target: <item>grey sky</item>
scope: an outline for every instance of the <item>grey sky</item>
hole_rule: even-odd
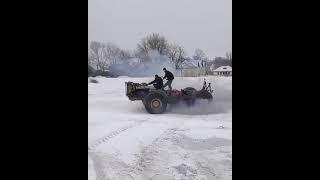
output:
[[[88,26],[89,33],[88,37],[90,41],[95,40],[105,42],[113,42],[122,48],[131,50],[135,49],[140,39],[152,33],[159,33],[167,38],[169,42],[174,42],[182,46],[187,50],[187,54],[191,56],[196,48],[200,48],[211,58],[218,56],[224,56],[226,51],[232,50],[232,0],[88,0],[89,9]]]

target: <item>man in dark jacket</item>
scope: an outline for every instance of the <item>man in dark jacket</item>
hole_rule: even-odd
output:
[[[167,81],[164,85],[163,87],[164,89],[167,85],[171,91],[172,89],[171,85],[174,78],[174,75],[169,71],[165,69],[167,68],[163,68],[164,73],[165,71],[165,76],[162,78],[165,79],[166,77]]]
[[[153,86],[157,89],[162,89],[163,87],[163,80],[161,79],[162,78],[157,75],[155,75],[155,80],[151,81],[153,82],[148,83],[148,85],[153,84]]]

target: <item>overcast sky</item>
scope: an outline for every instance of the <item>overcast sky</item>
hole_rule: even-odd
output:
[[[94,40],[104,42],[113,42],[122,48],[132,50],[136,48],[138,42],[144,37],[152,33],[158,33],[165,36],[169,42],[174,42],[182,46],[187,50],[187,54],[191,56],[196,48],[200,48],[211,58],[218,56],[224,56],[226,51],[232,50],[232,0],[88,0],[89,9],[88,26],[88,35],[89,41]]]

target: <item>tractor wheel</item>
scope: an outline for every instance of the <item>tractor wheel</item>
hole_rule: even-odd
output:
[[[151,93],[145,97],[143,101],[144,101],[144,104],[147,111],[152,114],[159,114],[163,113],[166,109],[167,105],[167,103],[165,99],[161,94],[157,93]]]
[[[186,87],[188,88],[183,89],[186,93],[186,94],[190,96],[191,99],[186,100],[186,104],[189,106],[193,106],[195,104],[196,98],[196,92],[197,92],[195,88],[190,87]]]
[[[205,90],[200,90],[199,92],[198,90],[197,97],[197,98],[204,99],[209,99],[207,100],[212,101],[213,97],[211,93]]]
[[[187,88],[182,89],[188,93],[192,93],[190,94],[196,93],[196,89],[191,87],[187,87]]]
[[[142,102],[145,107],[146,103],[145,98],[143,98],[142,101]]]

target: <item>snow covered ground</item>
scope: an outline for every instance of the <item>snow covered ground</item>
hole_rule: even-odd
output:
[[[140,101],[130,101],[125,95],[124,81],[143,82],[150,82],[153,78],[131,78],[127,77],[115,78],[96,77],[99,83],[88,83],[88,180],[95,180],[165,180],[195,180],[232,179],[232,77],[206,77],[207,82],[211,82],[214,90],[214,101],[210,104],[205,101],[199,101],[195,107],[169,106],[165,114],[156,115],[148,114]],[[178,89],[191,86],[201,90],[203,78],[176,77],[172,84],[173,88]]]

